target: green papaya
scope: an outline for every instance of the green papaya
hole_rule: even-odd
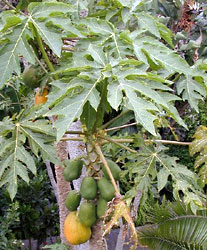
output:
[[[100,218],[104,216],[107,210],[107,204],[108,202],[104,199],[101,197],[100,197],[97,202],[97,217]]]
[[[81,183],[80,192],[81,196],[87,200],[92,200],[96,198],[97,192],[97,184],[93,177],[87,177],[83,178],[83,179]]]
[[[113,176],[115,180],[119,180],[120,179],[120,175],[119,177],[121,171],[120,167],[113,161],[109,159],[107,159],[107,162]],[[111,179],[110,178],[106,169],[104,165],[103,164],[102,170],[104,174],[104,175],[107,179]]]
[[[81,197],[80,193],[76,190],[71,190],[68,194],[65,201],[65,205],[69,211],[75,211],[79,205],[80,203]]]
[[[112,200],[115,195],[115,190],[112,184],[107,178],[103,177],[99,180],[98,181],[98,186],[101,196],[107,201],[108,201]]]
[[[64,163],[66,167],[65,166],[64,172],[64,176],[65,180],[70,182],[74,180],[79,178],[80,177],[83,165],[83,162],[80,160],[66,160]]]
[[[22,79],[25,85],[29,86],[28,87],[33,89],[36,88],[40,86],[41,78],[42,80],[42,75],[43,75],[39,66],[35,65],[31,65],[27,66],[24,70],[22,75]]]
[[[96,208],[93,202],[89,201],[83,201],[85,202],[81,203],[79,210],[78,215],[82,224],[88,227],[90,227],[95,224],[95,223],[97,219],[96,212]]]

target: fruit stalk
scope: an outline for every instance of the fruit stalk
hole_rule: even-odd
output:
[[[120,195],[120,193],[115,180],[111,172],[107,162],[98,143],[97,142],[95,143],[94,144],[97,154],[101,157],[100,158],[105,167],[110,178],[115,190],[116,194]]]

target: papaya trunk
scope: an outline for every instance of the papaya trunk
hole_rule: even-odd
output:
[[[66,181],[65,180],[63,174],[64,168],[60,166],[55,166],[55,170],[57,183],[58,203],[59,207],[59,212],[60,230],[60,234],[61,242],[67,244],[69,244],[68,243],[64,235],[64,222],[68,212],[67,208],[65,207],[65,203],[66,197],[68,193],[70,190],[70,183]],[[68,159],[67,144],[64,142],[59,142],[58,144],[57,142],[56,148],[57,154],[61,161]]]
[[[76,247],[76,250],[93,250],[95,249],[106,250],[107,248],[102,239],[103,231],[103,223],[104,222],[100,221],[93,226],[92,231],[92,237],[89,242],[87,242]],[[73,141],[69,141],[67,142],[68,146],[68,152],[71,160],[72,159],[78,157],[82,155],[86,155],[86,147],[84,143],[82,142]],[[78,180],[74,181],[73,182],[74,187],[76,190],[80,190],[80,187],[82,180],[86,173],[86,169],[84,167],[80,178]],[[82,122],[78,121],[74,123],[73,123],[71,127],[70,128],[71,131],[77,131],[81,130],[81,123]],[[73,137],[77,137],[77,135],[70,135],[70,137],[75,136]]]
[[[107,244],[103,237],[103,220],[99,220],[92,228],[92,236],[89,242],[90,248],[91,250],[98,249],[102,250],[106,250],[108,249]]]

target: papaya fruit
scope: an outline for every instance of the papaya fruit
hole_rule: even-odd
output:
[[[95,223],[97,219],[96,212],[96,208],[93,202],[89,201],[85,201],[81,203],[79,210],[78,215],[80,219],[80,222],[84,225],[88,227],[90,227],[95,224]]]
[[[38,66],[32,65],[27,66],[24,70],[22,75],[22,79],[25,85],[28,87],[33,89],[38,87],[40,86],[40,82],[42,77],[42,73],[40,68]]]
[[[119,180],[120,179],[120,175],[119,177],[121,171],[120,167],[113,161],[109,159],[107,159],[107,162],[113,176],[115,180]],[[104,165],[102,166],[102,170],[104,174],[104,175],[107,179],[111,179],[110,178],[106,169]]]
[[[81,196],[87,200],[92,200],[96,198],[97,192],[97,184],[93,177],[87,177],[83,178],[83,179],[81,183],[80,192]]]
[[[64,163],[65,167],[66,166],[63,173],[64,175],[65,180],[69,182],[73,181],[74,180],[79,178],[80,177],[83,165],[83,162],[80,160],[66,160]]]
[[[100,197],[97,202],[97,217],[100,218],[104,216],[107,210],[107,204],[108,202],[104,199],[101,197]]]
[[[43,91],[42,95],[40,95],[40,89],[36,92],[35,97],[35,105],[41,104],[45,104],[43,103],[47,102],[48,98],[47,96],[48,94],[49,93],[47,88],[46,87]]]
[[[109,201],[113,199],[115,195],[115,190],[112,184],[107,178],[103,177],[99,180],[98,181],[98,186],[101,196],[107,201]]]
[[[65,201],[65,205],[69,211],[75,211],[79,205],[80,203],[81,197],[80,193],[76,190],[71,190],[68,194]]]
[[[78,245],[84,243],[90,239],[91,235],[91,228],[84,225],[81,223],[76,210],[68,214],[64,222],[64,234],[68,242],[73,245]]]

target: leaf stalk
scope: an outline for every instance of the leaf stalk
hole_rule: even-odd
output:
[[[127,150],[133,153],[137,153],[137,151],[130,148],[120,143],[115,140],[105,136],[100,136],[100,138],[104,139],[117,145],[125,149],[126,150]]]
[[[50,71],[50,72],[54,72],[55,70],[52,63],[50,61],[45,50],[40,36],[35,26],[33,26],[34,28],[34,30],[36,37],[37,42],[39,46],[39,48],[46,63]],[[56,74],[54,74],[54,79],[57,80],[58,80],[58,75]]]

